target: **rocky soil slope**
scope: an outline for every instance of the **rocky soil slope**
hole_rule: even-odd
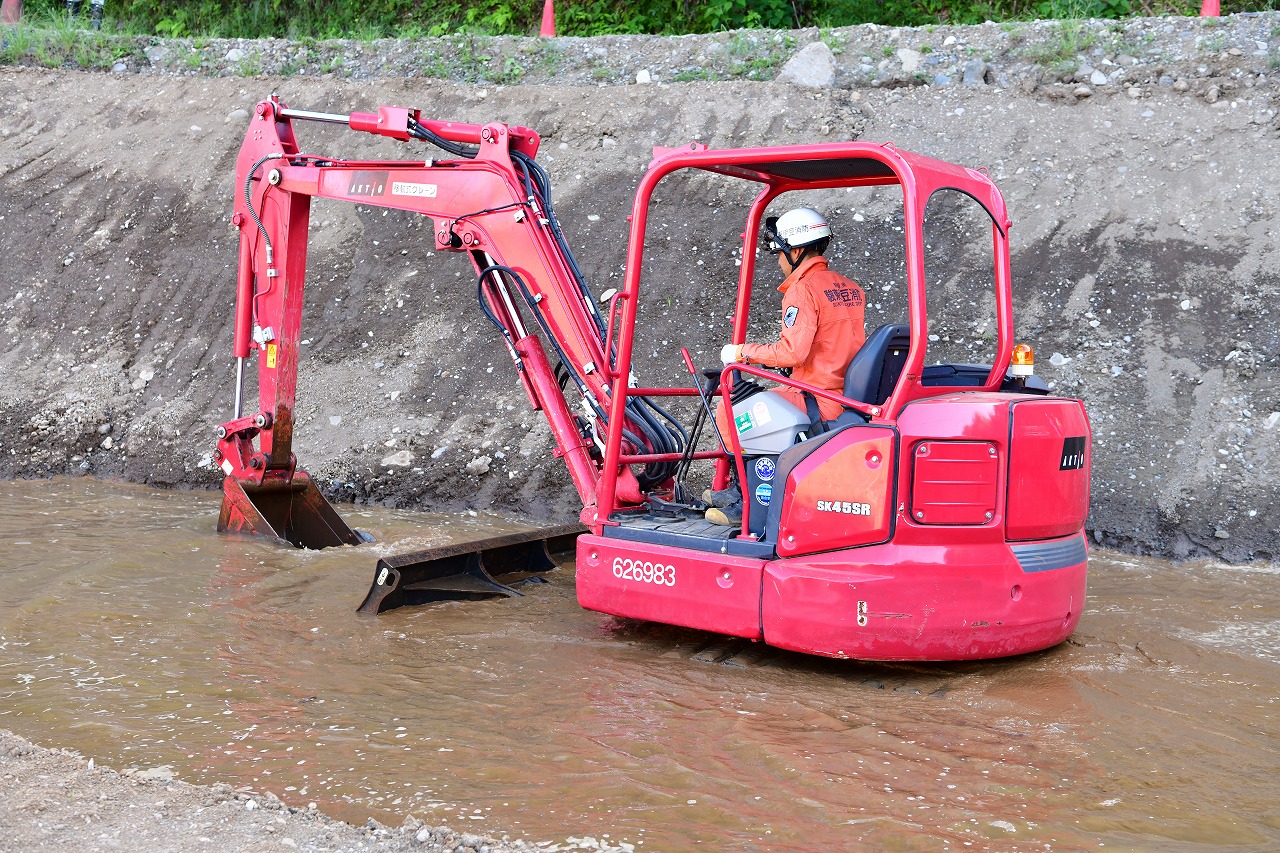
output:
[[[1277,83],[1280,13],[1203,22],[1193,19],[898,30],[868,26],[828,32],[695,37],[349,43],[152,43],[133,45],[110,74],[14,67],[0,69],[0,300],[5,347],[0,355],[0,477],[94,474],[180,487],[216,487],[212,427],[230,417],[233,373],[230,349],[236,238],[228,224],[236,153],[253,103],[276,91],[293,106],[343,112],[396,103],[417,106],[433,117],[526,125],[540,131],[562,223],[596,292],[615,284],[624,254],[630,198],[655,144],[733,146],[854,138],[879,141],[989,170],[1010,202],[1020,338],[1037,346],[1040,373],[1054,388],[1086,400],[1096,428],[1092,536],[1110,546],[1177,557],[1210,553],[1234,560],[1276,557],[1276,438],[1280,433],[1280,325],[1277,321]],[[475,306],[473,276],[460,258],[432,256],[423,223],[397,213],[320,201],[315,205],[296,452],[333,498],[435,508],[477,507],[541,518],[573,518],[578,503],[539,415],[530,413],[501,346]],[[645,344],[654,381],[681,381],[680,344],[709,364],[728,334],[724,315],[734,276],[731,219],[692,253],[690,225],[742,201],[733,191],[695,182],[693,196],[662,198],[662,230],[651,232],[651,264]],[[861,214],[855,205],[832,214],[843,239],[838,266],[870,285],[893,275],[859,244]],[[303,147],[337,156],[408,157],[402,145],[308,126]],[[775,307],[761,305],[756,339],[776,328]],[[803,49],[807,66],[782,67]]]

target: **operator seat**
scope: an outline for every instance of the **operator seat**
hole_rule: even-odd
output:
[[[910,344],[910,333],[908,324],[897,323],[880,325],[866,339],[847,367],[842,392],[844,396],[874,406],[882,405],[894,389],[906,360]],[[851,409],[847,409],[835,419],[816,424],[810,435],[818,435],[852,424],[864,423],[868,420],[863,414]]]
[[[906,360],[910,344],[910,333],[908,324],[897,323],[881,325],[874,330],[854,356],[846,370],[843,391],[845,397],[872,405],[882,405],[888,398],[896,384]]]

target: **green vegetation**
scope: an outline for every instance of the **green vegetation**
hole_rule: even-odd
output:
[[[1028,48],[1025,52],[1026,56],[1039,64],[1046,66],[1058,73],[1074,69],[1077,65],[1077,56],[1096,44],[1096,37],[1084,24],[1082,19],[1077,17],[1066,17],[1059,21],[1056,32],[1052,38]]]
[[[1108,18],[1159,14],[1196,15],[1200,0],[631,0],[561,0],[557,6],[557,32],[561,35],[583,36],[623,33],[686,34],[749,28],[784,29],[813,26],[828,28],[870,22],[899,26],[921,26],[1051,18],[1063,19]],[[456,35],[529,35],[538,32],[543,0],[440,0],[436,4],[413,0],[112,0],[107,6],[107,30],[125,34],[212,38],[371,39]],[[47,28],[65,18],[65,0],[27,0],[24,6],[25,19]],[[1223,14],[1271,8],[1274,0],[1223,0]],[[60,52],[54,37],[44,37],[39,46],[24,47],[55,59]],[[14,33],[2,49],[7,55],[23,37]]]
[[[80,30],[70,26],[63,15],[53,16],[46,14],[25,15],[19,25],[0,27],[0,64],[28,63],[53,68],[109,69],[117,62],[139,53],[139,48],[134,44],[97,32]]]

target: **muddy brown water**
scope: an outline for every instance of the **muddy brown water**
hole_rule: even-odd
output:
[[[1277,695],[1280,690],[1280,567],[1177,564],[1094,552],[1089,605],[1076,636],[1051,651],[993,663],[887,666],[820,660],[692,631],[612,619],[577,607],[569,565],[519,599],[440,604],[367,618],[356,615],[378,556],[518,528],[503,520],[341,508],[348,520],[378,537],[376,544],[311,553],[214,533],[218,496],[81,480],[0,482],[0,725],[45,744],[70,747],[116,767],[169,765],[186,781],[242,784],[359,823],[371,816],[396,825],[408,814],[461,829],[559,843],[589,835],[647,850],[920,849],[1280,849]]]

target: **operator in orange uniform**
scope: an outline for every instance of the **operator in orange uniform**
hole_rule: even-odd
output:
[[[785,278],[778,289],[783,295],[780,339],[774,344],[729,344],[723,347],[720,355],[725,365],[737,362],[791,369],[791,379],[842,394],[846,369],[865,340],[864,318],[865,296],[858,284],[830,270],[825,255],[832,232],[824,216],[812,208],[800,207],[765,221],[765,248],[776,256]],[[741,494],[735,483],[727,489],[704,496],[712,506],[705,517],[712,522],[731,525],[741,523]],[[807,401],[805,393],[796,388],[784,387],[770,390],[813,417],[815,403],[822,420],[835,419],[843,410],[837,402],[813,395]],[[721,435],[728,435],[730,428],[722,401],[716,413]]]

